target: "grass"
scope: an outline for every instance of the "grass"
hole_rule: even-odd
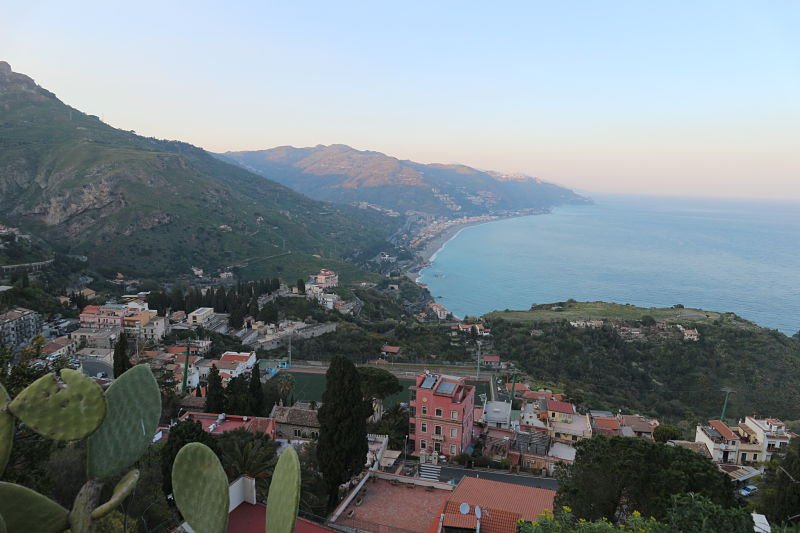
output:
[[[656,321],[679,322],[689,321],[698,322],[715,321],[724,315],[720,313],[689,308],[647,308],[624,304],[601,302],[565,302],[560,303],[539,305],[529,311],[498,311],[487,314],[485,318],[506,320],[513,322],[533,322],[538,321],[607,319],[612,320],[639,320],[646,315],[652,316]]]

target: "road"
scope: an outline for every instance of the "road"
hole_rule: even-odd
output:
[[[467,476],[527,486],[543,488],[554,490],[558,490],[558,483],[555,479],[538,477],[525,474],[514,474],[503,472],[480,469],[466,469],[458,467],[443,466],[441,470],[440,481],[448,481],[452,479],[456,482],[460,481],[462,477]]]

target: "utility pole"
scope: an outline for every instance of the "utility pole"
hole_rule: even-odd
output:
[[[477,351],[477,355],[476,376],[476,380],[479,380],[480,376],[481,353],[481,347],[480,340],[476,339]]]
[[[292,365],[292,335],[290,332],[289,339],[288,352],[288,356],[289,362],[288,362],[290,369]]]
[[[726,393],[724,402],[720,418],[720,420],[724,422],[728,401],[730,394],[735,392],[734,390],[728,387],[725,387],[721,389],[721,391]]]

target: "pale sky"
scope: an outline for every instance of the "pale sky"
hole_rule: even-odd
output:
[[[0,16],[0,57],[76,108],[102,117],[109,124],[145,135],[182,140],[216,151],[340,143],[423,162],[459,162],[482,168],[531,174],[584,191],[800,199],[800,2],[621,2],[281,2],[50,2],[4,1]]]

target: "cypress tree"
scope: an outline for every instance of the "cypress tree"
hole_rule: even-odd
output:
[[[251,414],[254,416],[263,416],[265,408],[265,400],[258,365],[255,365],[251,371],[249,386],[250,406]]]
[[[328,491],[329,507],[333,508],[338,501],[338,486],[348,480],[363,469],[368,447],[366,437],[366,420],[367,414],[362,397],[360,377],[354,364],[349,360],[341,356],[337,356],[332,359],[326,375],[326,388],[318,414],[320,425],[319,443],[317,447],[317,456],[322,474]]]
[[[127,370],[132,367],[128,354],[128,346],[126,334],[123,332],[115,344],[113,356],[113,368],[114,378],[118,378]]]
[[[220,413],[224,412],[224,392],[220,375],[216,365],[212,365],[209,373],[206,394],[206,412],[216,413]]]

